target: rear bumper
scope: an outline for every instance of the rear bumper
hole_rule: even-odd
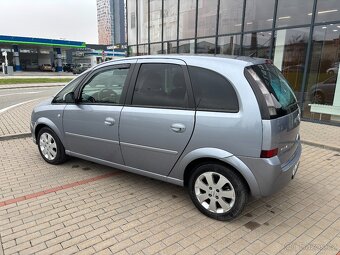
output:
[[[298,168],[302,150],[300,142],[293,155],[287,162],[281,163],[277,156],[272,158],[266,159],[259,158],[239,157],[240,160],[244,162],[253,173],[258,184],[260,190],[261,196],[268,196],[278,191],[287,185],[293,178]]]

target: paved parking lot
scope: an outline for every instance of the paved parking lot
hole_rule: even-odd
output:
[[[207,218],[196,210],[184,188],[139,176],[77,159],[71,159],[65,164],[58,166],[49,165],[43,161],[30,138],[6,140],[0,142],[0,233],[1,241],[0,254],[70,254],[74,253],[85,254],[269,254],[337,254],[340,249],[340,191],[339,187],[340,175],[340,153],[307,145],[303,146],[303,155],[297,176],[284,190],[269,198],[251,201],[242,216],[231,222],[220,222]]]

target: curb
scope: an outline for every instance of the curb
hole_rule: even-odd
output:
[[[3,90],[8,89],[18,89],[33,88],[38,88],[53,87],[57,87],[64,86],[68,83],[58,84],[52,84],[54,85],[46,83],[48,85],[44,85],[38,86],[40,85],[25,86],[11,87],[1,88],[2,85],[0,85],[0,90],[5,89]],[[42,84],[44,84],[43,82]]]
[[[335,151],[340,152],[340,148],[338,147],[333,146],[329,145],[320,144],[318,143],[306,140],[301,140],[301,143],[308,145],[313,146],[324,149],[331,150]]]
[[[0,136],[0,141],[5,141],[14,139],[18,139],[31,137],[31,133],[30,132],[28,133],[23,133],[11,135]]]

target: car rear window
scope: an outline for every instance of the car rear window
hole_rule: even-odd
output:
[[[261,64],[252,66],[252,68],[265,85],[270,93],[274,96],[277,102],[276,102],[278,113],[281,116],[296,110],[298,107],[296,98],[288,82],[279,70],[274,65],[270,64]]]

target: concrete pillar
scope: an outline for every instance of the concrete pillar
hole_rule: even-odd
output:
[[[55,48],[56,58],[57,62],[56,60],[56,72],[62,72],[62,61],[61,48]]]
[[[278,69],[282,71],[282,67],[283,61],[285,44],[286,36],[286,30],[278,30],[277,32],[275,44],[274,59],[273,63]]]
[[[13,59],[14,71],[19,71],[23,70],[21,68],[19,54],[19,49],[18,45],[13,45]]]

